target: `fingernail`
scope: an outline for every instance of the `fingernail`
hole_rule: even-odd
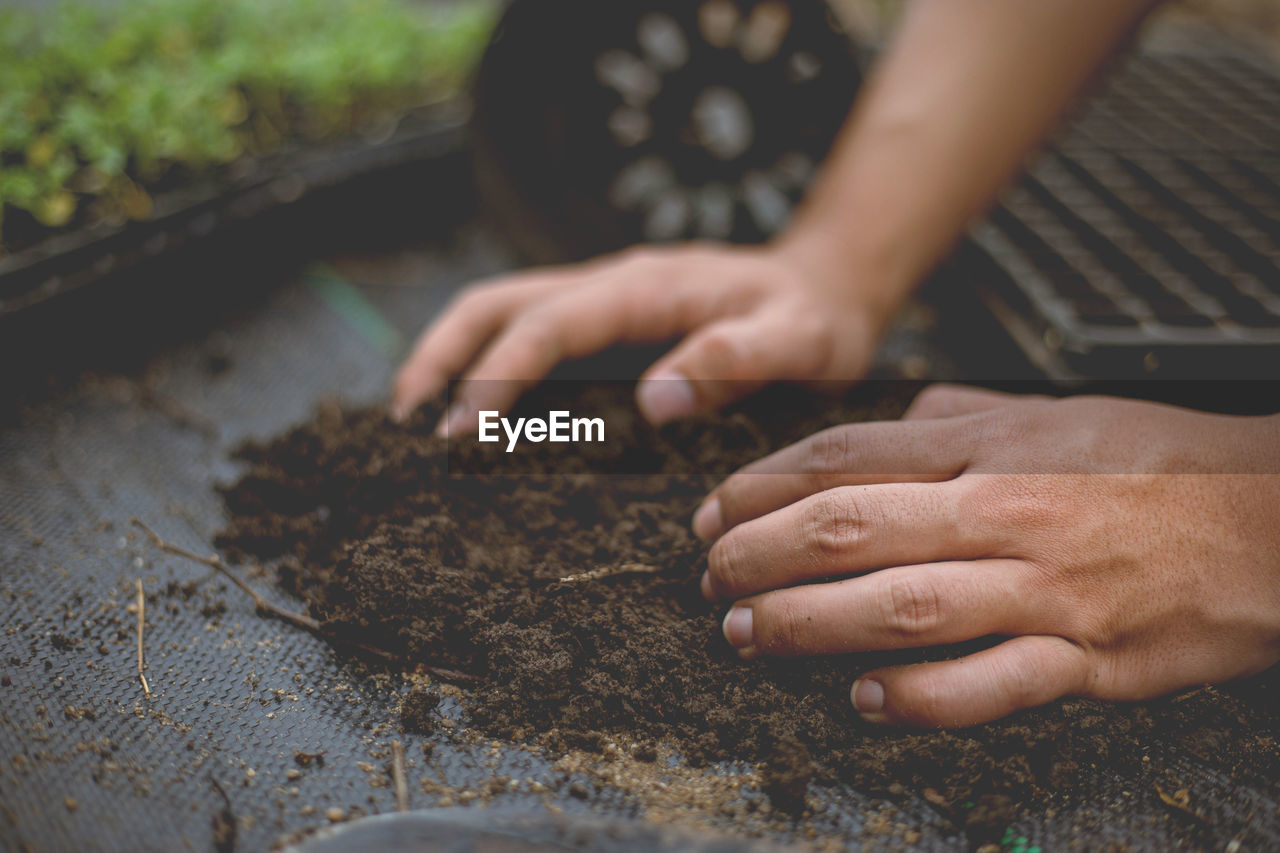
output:
[[[709,572],[704,572],[701,578],[700,587],[702,594],[708,601],[713,601],[715,597]]]
[[[728,642],[736,648],[743,649],[751,647],[753,643],[753,617],[751,608],[735,606],[730,609],[724,619],[722,626],[723,633]]]
[[[459,434],[463,431],[469,408],[460,401],[454,403],[448,408],[438,424],[435,431],[436,436],[447,438],[452,435]]]
[[[878,714],[883,710],[884,702],[884,688],[879,682],[872,680],[858,679],[853,684],[850,691],[851,701],[854,709],[864,716]]]
[[[404,423],[408,417],[408,412],[405,407],[398,403],[393,403],[389,406],[388,415],[393,422],[400,423]]]
[[[723,526],[723,519],[720,501],[717,497],[712,497],[701,505],[695,513],[692,520],[692,530],[702,540],[709,541],[721,535]]]
[[[640,381],[636,393],[638,406],[646,419],[656,425],[690,414],[695,410],[697,401],[692,384],[682,375],[674,371],[663,371]]]

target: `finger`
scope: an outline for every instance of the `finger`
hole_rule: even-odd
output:
[[[1005,406],[1021,399],[1027,399],[1031,395],[1017,395],[969,386],[944,383],[937,383],[928,386],[917,395],[903,416],[903,420],[910,420],[953,417],[978,413]]]
[[[699,537],[711,541],[739,523],[761,516],[813,494],[838,486],[909,482],[937,482],[955,478],[968,466],[973,442],[963,424],[944,419],[907,422],[894,421],[844,425],[825,430],[742,468],[712,490],[693,518],[693,530]]]
[[[1094,679],[1093,666],[1083,648],[1061,637],[1044,635],[1019,636],[991,648],[956,660],[888,668],[865,673],[851,688],[851,702],[866,721],[929,728],[958,728],[994,720],[1020,710],[1044,704],[1066,695],[1085,694]]]
[[[477,410],[507,411],[523,392],[541,380],[561,361],[586,356],[618,343],[643,344],[666,340],[694,329],[719,310],[718,290],[668,264],[656,264],[650,256],[638,255],[634,259],[605,267],[595,267],[589,283],[558,295],[512,319],[467,372],[456,403],[445,420],[445,432],[452,434],[455,427],[474,430]],[[655,284],[668,288],[661,299],[654,299]],[[669,281],[658,280],[665,273]]]
[[[978,560],[897,567],[838,582],[792,587],[770,592],[737,602],[723,620],[725,637],[743,657],[816,655],[919,647],[965,641],[993,634],[1019,634],[1042,616],[1034,607],[1034,577],[1025,563],[1017,560]]]
[[[422,334],[397,374],[392,395],[392,414],[402,421],[418,405],[441,392],[448,381],[466,367],[481,349],[507,322],[510,317],[522,307],[565,281],[564,274],[545,272],[518,276],[496,283],[474,286],[462,292]]]
[[[732,599],[814,580],[856,574],[887,567],[976,558],[990,555],[999,544],[990,531],[977,530],[976,521],[962,514],[959,485],[905,483],[839,488],[824,491],[736,527],[715,542],[709,554],[706,587],[715,599]]]
[[[650,423],[659,424],[697,412],[713,410],[755,391],[774,381],[808,379],[820,374],[830,360],[830,347],[822,345],[823,333],[815,328],[813,335],[800,328],[807,322],[785,311],[761,310],[744,316],[728,318],[700,328],[652,366],[637,386],[637,404]],[[797,345],[779,345],[794,340]]]
[[[514,318],[498,335],[466,374],[452,407],[442,422],[442,432],[452,435],[475,429],[477,411],[492,410],[506,413],[525,391],[537,384],[561,361],[589,355],[616,343],[645,343],[666,339],[681,330],[655,305],[647,314],[636,311],[633,289],[620,281],[614,287],[599,287],[563,294]]]

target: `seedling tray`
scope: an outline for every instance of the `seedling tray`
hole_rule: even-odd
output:
[[[1280,118],[1280,68],[1267,59],[1229,41],[1204,50],[1134,56],[1093,98],[1020,184],[1006,192],[993,216],[974,230],[974,238],[1002,270],[988,282],[987,300],[1028,350],[1087,377],[1269,377],[1280,354]]]
[[[152,261],[187,250],[237,229],[251,228],[272,213],[304,212],[308,202],[325,191],[340,188],[350,192],[356,184],[426,160],[436,159],[461,150],[468,107],[464,101],[457,100],[412,112],[382,138],[356,137],[327,145],[295,146],[261,160],[245,160],[226,168],[221,174],[156,197],[154,214],[148,220],[116,226],[104,225],[49,237],[32,246],[0,258],[0,322],[16,312],[116,278]],[[297,222],[286,215],[271,219],[278,229]]]

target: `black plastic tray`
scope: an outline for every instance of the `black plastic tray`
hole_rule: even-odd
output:
[[[57,298],[222,234],[232,228],[253,223],[269,212],[302,207],[315,194],[381,175],[402,167],[462,150],[468,106],[464,101],[456,100],[412,112],[384,139],[354,137],[324,146],[290,148],[262,161],[233,164],[219,180],[208,180],[168,192],[155,199],[156,213],[149,220],[116,226],[103,225],[51,236],[32,246],[0,258],[0,321],[20,310]]]
[[[1001,271],[988,282],[987,299],[1017,339],[1043,363],[1055,360],[1069,370],[1089,377],[1267,377],[1280,361],[1280,69],[1240,47],[1224,42],[1205,52],[1132,56],[1016,187],[1009,190],[992,216],[973,230],[974,241],[992,257]]]

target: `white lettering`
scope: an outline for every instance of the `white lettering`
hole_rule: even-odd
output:
[[[556,443],[564,443],[569,441],[569,436],[566,431],[569,426],[569,412],[564,410],[557,410],[549,413],[550,430],[549,441]]]
[[[491,443],[500,441],[497,431],[499,424],[506,437],[506,453],[514,452],[521,439],[536,443],[547,441],[555,443],[605,442],[605,426],[603,418],[572,418],[570,412],[564,410],[550,411],[546,420],[539,418],[517,418],[514,423],[494,410],[485,410],[478,413],[477,437],[479,442]]]
[[[496,429],[498,425],[497,420],[499,413],[497,410],[479,411],[478,432],[478,441],[483,442],[497,442],[499,439],[496,434],[490,434],[490,430]]]
[[[595,441],[604,442],[604,423],[603,418],[575,418],[572,422],[572,441],[576,443],[580,441],[591,442]],[[583,429],[586,437],[579,439],[579,427]],[[592,432],[594,428],[598,437],[592,438]]]
[[[513,430],[507,418],[502,418],[501,421],[508,438],[508,443],[506,452],[512,452],[518,441],[521,429],[524,424],[526,419],[520,417],[517,421]]]

